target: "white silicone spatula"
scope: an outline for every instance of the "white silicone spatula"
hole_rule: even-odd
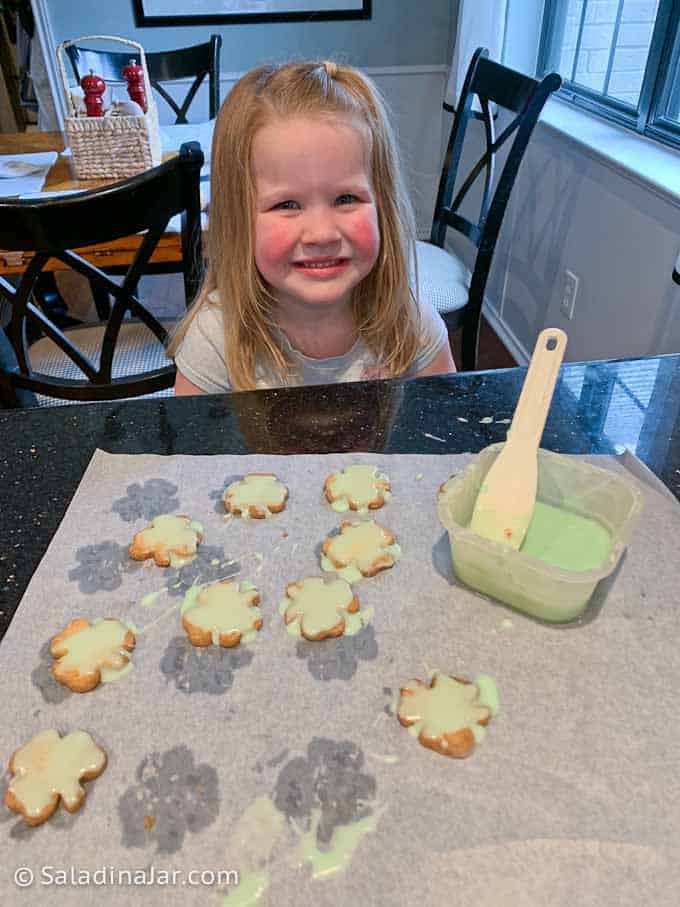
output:
[[[483,481],[472,516],[470,527],[474,532],[484,537],[520,549],[532,516],[536,498],[538,468],[537,453],[567,342],[567,335],[559,329],[544,329],[538,337],[508,434],[507,440]]]

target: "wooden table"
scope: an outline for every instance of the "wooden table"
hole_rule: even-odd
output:
[[[131,263],[142,239],[140,234],[113,240],[103,244],[83,247],[76,251],[91,262],[101,267],[127,266]],[[55,151],[62,152],[65,148],[62,132],[42,132],[37,131],[12,134],[0,134],[0,155]],[[49,171],[42,192],[64,191],[78,189],[92,189],[111,184],[114,180],[109,179],[87,180],[77,180],[72,175],[69,157],[61,154]],[[178,264],[182,261],[181,238],[180,233],[167,233],[161,239],[150,260],[150,264]],[[0,248],[0,275],[23,273],[33,253],[3,252]],[[55,259],[50,259],[44,271],[68,270],[66,265]],[[172,151],[163,158],[172,156]]]

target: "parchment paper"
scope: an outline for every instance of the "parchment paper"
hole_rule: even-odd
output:
[[[188,873],[235,869],[243,880],[256,870],[270,873],[260,905],[386,904],[571,905],[676,904],[680,870],[680,728],[676,706],[680,677],[678,649],[678,543],[680,507],[650,487],[645,487],[645,508],[627,554],[614,577],[600,585],[583,620],[566,626],[546,625],[466,590],[452,578],[448,542],[436,514],[437,487],[472,456],[114,456],[97,451],[0,647],[4,712],[0,733],[0,757],[6,762],[13,751],[43,729],[87,730],[108,753],[109,767],[87,789],[86,805],[73,816],[60,809],[46,824],[31,830],[3,805],[0,811],[0,904],[150,904],[238,904],[236,886],[186,883]],[[373,463],[389,475],[395,496],[374,517],[396,534],[404,555],[394,568],[355,585],[370,622],[357,636],[311,644],[287,634],[277,608],[288,582],[320,572],[318,546],[344,519],[322,499],[322,482],[331,471],[357,461]],[[497,682],[502,707],[482,744],[465,760],[447,759],[421,747],[389,711],[400,685],[435,668],[471,678],[485,672]],[[110,617],[131,621],[140,631],[129,675],[86,694],[70,693],[50,677],[48,643],[74,617]],[[265,624],[254,644],[232,650],[193,650],[181,630],[179,607],[189,585],[232,574],[252,581],[260,591]],[[161,512],[187,513],[204,524],[206,537],[196,561],[178,571],[130,561],[126,552],[133,535]],[[291,489],[286,511],[265,521],[226,520],[220,498],[226,483],[251,471],[274,471]],[[343,872],[313,879],[313,867],[299,857],[300,840],[315,835],[319,849],[333,847],[357,822],[376,826],[357,839]],[[258,797],[269,797],[280,823],[248,832],[239,819]],[[72,881],[102,871],[145,870],[148,884],[132,886],[109,874],[105,885]],[[32,886],[20,890],[12,878],[20,866],[35,873]],[[151,870],[180,872],[175,885],[155,884]],[[589,458],[615,469],[626,468],[612,458]]]

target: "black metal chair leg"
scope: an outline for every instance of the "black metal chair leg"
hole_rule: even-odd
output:
[[[35,302],[57,327],[64,329],[78,325],[83,322],[68,315],[68,307],[62,296],[56,283],[54,272],[45,271],[39,275],[33,289],[33,297]]]
[[[104,321],[109,318],[111,311],[111,304],[108,292],[101,287],[98,283],[90,282],[90,286],[94,303],[99,319]]]

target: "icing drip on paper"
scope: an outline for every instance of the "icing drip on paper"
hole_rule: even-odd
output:
[[[285,828],[285,817],[274,805],[269,797],[264,795],[257,798],[244,810],[230,834],[227,846],[227,863],[239,867],[246,867],[245,871],[239,868],[239,886],[230,889],[228,896],[224,897],[222,902],[225,907],[251,907],[258,902],[270,884],[270,877],[268,871],[257,868],[268,861]]]
[[[252,907],[258,903],[261,897],[270,885],[269,873],[265,871],[254,871],[245,873],[239,873],[239,882],[237,887],[230,889],[230,893],[222,898],[222,907]]]
[[[317,831],[321,815],[320,810],[313,810],[310,830],[302,835],[298,848],[298,857],[301,865],[308,861],[311,865],[313,880],[328,879],[347,869],[357,848],[366,834],[375,831],[382,812],[380,811],[347,825],[337,826],[334,830],[327,849],[320,850],[317,843]]]

